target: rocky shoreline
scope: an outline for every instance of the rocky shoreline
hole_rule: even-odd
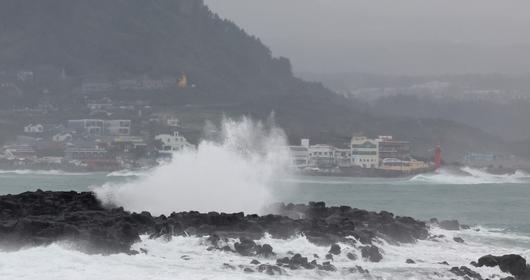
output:
[[[326,271],[336,271],[333,261],[334,256],[343,255],[353,261],[360,258],[370,262],[380,262],[385,255],[377,246],[380,239],[392,244],[414,243],[420,240],[434,240],[440,237],[429,234],[429,225],[434,224],[449,230],[457,230],[467,227],[455,221],[438,221],[434,219],[427,223],[408,217],[400,217],[384,211],[374,212],[344,206],[328,207],[322,202],[311,202],[307,204],[274,204],[267,209],[268,215],[246,215],[242,213],[216,213],[183,212],[153,217],[149,212],[131,213],[122,208],[102,205],[92,193],[40,191],[0,196],[0,249],[5,250],[16,250],[26,247],[46,245],[56,242],[70,242],[77,249],[90,254],[114,254],[118,253],[141,254],[143,249],[136,251],[131,249],[132,245],[140,240],[140,235],[147,235],[151,238],[161,238],[170,239],[175,236],[198,236],[206,238],[209,250],[221,250],[248,257],[263,257],[277,260],[272,263],[261,263],[255,259],[251,260],[252,267],[240,267],[244,273],[260,272],[274,275],[297,269],[316,269]],[[274,248],[267,244],[256,244],[256,240],[263,238],[268,233],[272,238],[285,239],[303,234],[314,245],[330,247],[326,256],[303,256],[294,252],[290,256],[276,259]],[[525,259],[517,255],[495,256],[489,255],[469,264],[476,267],[485,266],[491,267],[498,266],[504,272],[512,274],[514,278],[506,279],[530,279],[530,273]],[[469,279],[484,279],[466,265],[449,269],[456,276]],[[360,256],[342,249],[339,244],[347,244],[359,249]],[[352,262],[351,273],[369,274],[366,270]],[[238,240],[231,246],[226,246],[228,238]],[[232,265],[226,264],[226,269],[238,269]],[[455,238],[455,242],[465,242]],[[413,259],[406,263],[414,263]]]

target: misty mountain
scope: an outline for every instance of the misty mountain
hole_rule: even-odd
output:
[[[480,128],[486,131],[499,136],[506,140],[516,140],[525,139],[530,137],[530,113],[530,100],[514,100],[503,102],[497,102],[490,100],[486,100],[460,99],[448,97],[443,99],[427,96],[423,97],[412,95],[398,95],[379,98],[373,102],[371,107],[373,111],[382,112],[388,115],[401,116],[444,119],[456,121]]]
[[[32,104],[45,100],[53,104],[61,104],[66,108],[59,116],[82,117],[81,102],[85,96],[78,93],[79,84],[88,77],[96,76],[111,79],[142,76],[157,77],[186,75],[193,87],[183,92],[167,91],[156,94],[110,93],[113,100],[126,100],[145,99],[159,110],[176,112],[184,123],[197,131],[201,130],[205,119],[218,120],[224,115],[235,116],[244,114],[266,119],[273,111],[278,122],[285,130],[293,143],[304,137],[311,137],[316,142],[339,144],[347,143],[352,134],[362,132],[369,136],[393,134],[398,138],[413,141],[416,154],[429,157],[435,144],[443,145],[446,158],[458,160],[465,151],[488,152],[509,152],[501,139],[469,126],[450,121],[412,117],[390,117],[369,111],[365,103],[336,94],[317,82],[307,82],[293,76],[289,59],[272,57],[271,52],[259,39],[249,35],[235,24],[216,15],[200,0],[88,0],[1,0],[0,5],[0,67],[4,72],[41,69],[56,73],[64,80],[58,86],[53,80],[40,84],[48,90],[26,89],[21,85],[22,93],[14,94],[2,89],[1,102],[5,106]],[[1,127],[13,128],[13,122],[6,121]]]
[[[248,85],[290,77],[291,71],[289,61],[283,58],[272,58],[269,50],[256,38],[248,36],[239,28],[231,22],[220,19],[198,0],[165,0],[149,1],[97,0],[91,1],[73,0],[51,0],[47,1],[17,0],[2,0],[0,12],[0,64],[3,68],[30,69],[37,65],[51,65],[66,72],[69,76],[81,76],[94,74],[116,76],[139,75],[178,75],[186,73],[204,87],[222,90],[230,90],[235,87]]]
[[[482,129],[510,141],[517,141],[530,138],[530,111],[530,83],[527,75],[478,74],[430,76],[394,76],[358,73],[324,74],[306,73],[301,75],[311,80],[321,80],[327,86],[344,95],[365,101],[372,112],[391,116],[443,119],[459,122]]]

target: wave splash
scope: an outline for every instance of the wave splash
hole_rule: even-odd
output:
[[[202,140],[195,151],[190,149],[175,153],[171,162],[157,168],[133,181],[120,184],[108,183],[100,187],[91,188],[99,199],[106,203],[122,206],[129,211],[148,211],[155,215],[191,210],[203,212],[211,211],[259,213],[264,206],[273,202],[269,189],[274,179],[284,174],[289,162],[289,152],[285,135],[282,130],[271,124],[265,124],[243,118],[239,120],[224,119],[214,140]]]
[[[157,279],[274,279],[259,273],[249,274],[243,272],[241,268],[227,269],[224,264],[228,263],[235,267],[241,266],[254,268],[247,257],[215,250],[206,250],[209,245],[205,237],[192,237],[177,236],[168,241],[164,239],[153,239],[143,236],[141,241],[132,246],[136,250],[145,249],[145,254],[133,256],[119,254],[107,256],[99,255],[89,255],[70,249],[69,244],[58,243],[45,247],[31,248],[14,252],[0,252],[0,259],[5,259],[3,269],[10,279],[70,279],[81,270],[92,279],[106,279],[111,275],[116,279],[148,279],[153,275],[157,275]],[[291,270],[285,279],[447,279],[457,278],[448,270],[453,266],[466,265],[484,255],[495,252],[496,254],[521,253],[527,256],[529,252],[525,237],[493,233],[485,228],[474,228],[458,231],[449,231],[434,227],[431,233],[439,236],[444,235],[436,240],[422,240],[415,244],[389,244],[383,241],[376,244],[384,252],[382,262],[374,263],[362,259],[359,249],[349,244],[340,243],[342,254],[334,256],[333,265],[337,267],[337,272],[323,273],[305,269]],[[292,251],[315,260],[314,254],[320,256],[319,262],[324,262],[323,258],[328,252],[329,246],[320,247],[309,242],[303,235],[285,240],[276,239],[266,236],[256,242],[260,244],[270,244],[277,255],[275,258],[255,257],[259,262],[274,264],[277,258],[292,257]],[[497,269],[485,267],[479,268],[472,267],[473,270],[492,279],[500,279],[508,276]],[[348,268],[359,265],[371,272],[367,275],[347,273]],[[49,270],[49,262],[60,264],[60,269]],[[346,256],[349,251],[360,258],[352,260]],[[456,243],[453,237],[462,237],[466,243]],[[227,245],[233,248],[235,240],[227,240]],[[415,263],[407,263],[406,259],[413,259]],[[34,264],[28,268],[27,262]],[[450,264],[445,266],[444,260]]]
[[[528,182],[530,182],[530,175],[518,170],[512,174],[497,175],[489,173],[483,170],[469,167],[464,167],[460,169],[445,169],[443,168],[435,173],[417,175],[410,179],[411,182],[429,183],[436,184],[449,184],[464,185],[487,184],[518,184]]]

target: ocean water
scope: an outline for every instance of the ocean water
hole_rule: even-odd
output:
[[[244,273],[241,269],[250,266],[251,259],[227,252],[208,251],[205,239],[193,236],[176,237],[171,240],[152,240],[145,237],[134,245],[135,249],[145,249],[148,253],[131,256],[120,254],[108,256],[88,255],[72,249],[72,244],[60,242],[48,246],[27,248],[14,252],[0,251],[0,279],[62,280],[83,279],[158,279],[407,279],[449,279],[457,278],[448,271],[450,267],[439,263],[446,261],[452,266],[466,265],[484,255],[512,253],[530,257],[530,215],[528,198],[530,194],[530,175],[522,172],[504,176],[492,175],[476,169],[465,168],[468,177],[447,170],[400,179],[317,177],[297,177],[288,173],[289,156],[285,134],[270,121],[266,124],[243,118],[237,121],[226,119],[218,129],[220,135],[214,140],[203,140],[195,150],[185,150],[175,154],[171,162],[151,170],[104,173],[66,173],[58,171],[0,171],[0,194],[13,194],[40,189],[62,191],[66,190],[93,191],[102,202],[110,202],[131,211],[149,211],[155,215],[188,210],[258,213],[268,204],[278,202],[306,203],[310,201],[324,201],[329,205],[344,205],[376,211],[384,210],[424,220],[434,217],[441,219],[456,219],[471,226],[468,230],[448,231],[433,227],[430,233],[445,236],[434,241],[427,240],[405,245],[390,244],[380,241],[378,245],[383,251],[383,260],[376,264],[360,259],[353,261],[345,258],[347,251],[360,255],[358,248],[341,243],[344,252],[333,260],[337,272],[306,270],[287,271],[286,275],[272,277],[259,273]],[[289,256],[290,252],[299,253],[312,260],[313,253],[320,256],[319,263],[330,248],[310,244],[303,235],[287,240],[279,240],[266,237],[258,242],[271,244],[278,257],[269,259],[259,258],[262,263],[275,264],[276,258]],[[495,269],[477,268],[484,278],[497,279],[506,276]],[[347,273],[348,269],[357,265],[369,270],[371,274]],[[453,237],[463,237],[464,243],[454,242]],[[415,264],[407,264],[406,259],[413,259]],[[227,246],[233,246],[234,240],[229,240]]]
[[[275,177],[267,183],[269,202],[283,202],[306,203],[310,201],[324,201],[330,205],[344,205],[376,211],[384,210],[421,219],[436,217],[440,219],[456,219],[472,226],[469,230],[453,231],[431,228],[432,233],[446,235],[438,241],[420,241],[416,244],[408,245],[388,244],[382,241],[378,245],[384,252],[384,259],[379,263],[372,263],[362,260],[352,261],[346,258],[344,253],[333,261],[338,272],[322,272],[302,270],[290,271],[280,279],[372,279],[377,276],[386,279],[449,279],[455,277],[447,270],[451,267],[438,263],[446,260],[451,266],[466,265],[483,255],[515,253],[530,257],[530,202],[530,175],[521,172],[511,175],[499,176],[488,174],[480,170],[465,169],[472,176],[459,176],[447,171],[399,179],[353,178],[327,177]],[[191,237],[175,237],[171,241],[143,239],[134,247],[147,249],[148,253],[132,256],[121,254],[109,256],[89,255],[70,249],[70,244],[59,243],[44,247],[29,248],[15,252],[0,252],[0,279],[272,279],[277,278],[258,273],[246,274],[239,268],[233,270],[224,268],[225,263],[238,267],[251,267],[249,258],[230,253],[207,251],[208,246],[203,238]],[[153,171],[102,173],[80,173],[72,174],[56,171],[39,172],[29,171],[1,171],[0,176],[0,194],[12,194],[39,189],[48,190],[72,190],[81,191],[120,188],[137,184],[145,187]],[[267,237],[258,242],[271,244],[279,257],[289,256],[289,250],[310,257],[316,253],[322,258],[329,248],[316,246],[308,242],[302,235],[288,240],[277,240]],[[498,279],[507,275],[496,269],[476,268],[483,276]],[[347,273],[347,269],[358,264],[370,271],[370,276]],[[343,251],[359,254],[358,249],[342,243]],[[464,244],[454,242],[452,237],[460,237],[466,240]],[[275,259],[259,258],[262,263],[275,263]],[[414,259],[416,264],[406,264],[405,259]],[[176,179],[172,184],[178,185],[183,183]],[[174,186],[177,191],[184,191],[181,187]],[[153,186],[155,192],[161,188]],[[198,191],[197,196],[205,195]]]

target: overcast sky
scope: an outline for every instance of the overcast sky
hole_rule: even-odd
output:
[[[462,73],[530,73],[530,0],[205,0],[211,9],[222,17],[230,19],[250,33],[257,36],[272,49],[274,55],[290,57],[296,72],[367,72],[401,74]]]

